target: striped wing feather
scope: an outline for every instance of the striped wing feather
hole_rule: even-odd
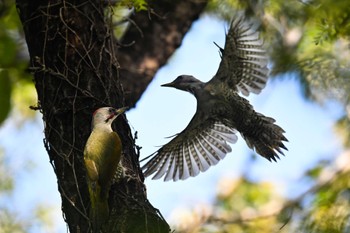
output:
[[[164,176],[165,181],[173,180],[176,181],[180,179],[183,180],[191,176],[196,176],[201,172],[206,171],[209,167],[217,164],[220,160],[224,158],[227,153],[231,152],[231,148],[226,142],[234,143],[237,141],[236,130],[228,127],[219,122],[214,122],[204,129],[203,128],[202,124],[192,130],[185,130],[178,135],[154,154],[152,157],[142,168],[146,177],[154,174],[153,179],[158,179]]]
[[[244,16],[240,16],[231,22],[230,28],[226,38],[225,46],[223,50],[221,49],[222,54],[222,59],[218,70],[216,74],[210,82],[211,83],[225,82],[225,84],[247,96],[251,93],[258,94],[265,86],[268,78],[267,57],[265,50],[263,48],[263,42],[260,38],[256,28],[257,26],[244,20]]]

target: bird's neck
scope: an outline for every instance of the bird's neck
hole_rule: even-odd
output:
[[[107,132],[111,132],[113,131],[111,125],[112,124],[104,123],[97,123],[97,124],[92,126],[92,130],[95,131],[95,130]]]
[[[189,92],[195,96],[196,96],[202,92],[204,87],[205,83],[202,82],[198,80],[199,81],[195,83],[191,83],[191,84],[184,88],[184,92],[185,91]]]

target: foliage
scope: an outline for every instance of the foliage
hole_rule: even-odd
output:
[[[136,12],[140,11],[147,10],[148,6],[147,2],[144,0],[122,0],[121,2],[120,0],[120,5],[123,6],[125,6],[129,8],[134,8]]]
[[[8,209],[0,209],[0,233],[23,233],[27,232],[26,230],[27,226],[24,225],[27,225],[13,217],[16,216],[15,213],[11,213]]]
[[[257,183],[251,181],[241,176],[240,178],[231,180],[227,179],[220,181],[219,186],[219,192],[215,206],[219,207],[215,211],[215,216],[208,219],[209,226],[217,223],[223,221],[227,223],[224,227],[220,226],[216,230],[210,232],[273,232],[279,229],[279,225],[277,219],[271,216],[276,213],[270,211],[281,208],[282,197],[277,195],[276,189],[272,183],[265,182]]]
[[[349,191],[350,183],[348,178],[350,174],[348,168],[346,171],[342,171],[325,184],[319,187],[316,193],[311,196],[312,202],[309,209],[302,214],[301,222],[299,229],[303,232],[348,232],[350,229],[349,223],[350,215],[349,210],[350,206],[349,199],[350,195]],[[348,153],[347,157],[349,157]]]
[[[0,125],[8,116],[11,110],[13,110],[23,117],[17,120],[22,121],[25,119],[32,118],[36,113],[28,107],[34,105],[37,101],[36,92],[30,74],[27,69],[29,57],[28,56],[20,21],[17,14],[14,2],[9,0],[0,2],[0,86]],[[124,0],[118,1],[112,12],[117,15],[119,11],[122,12],[120,17],[116,17],[118,21],[125,16],[125,8],[133,9],[137,12],[147,10],[148,6],[146,0]]]
[[[30,213],[23,217],[23,214],[28,207],[24,207],[20,209],[16,208],[16,204],[13,204],[13,194],[18,193],[17,178],[23,176],[27,176],[32,172],[31,161],[25,161],[18,162],[14,165],[10,163],[1,149],[0,151],[0,233],[17,233],[34,232],[38,229],[43,229],[43,232],[54,232],[57,228],[56,221],[53,217],[53,208],[43,203],[35,204],[33,208],[35,213]],[[23,190],[19,191],[23,193]]]
[[[192,211],[191,216],[186,217],[191,220],[184,224],[182,223],[176,226],[181,232],[189,232],[193,233],[204,232],[208,233],[227,232],[233,233],[246,232],[314,232],[322,233],[335,232],[348,232],[350,229],[349,220],[350,222],[350,188],[350,182],[348,178],[350,174],[350,151],[346,151],[338,157],[334,163],[322,161],[320,164],[306,172],[303,180],[314,184],[307,190],[294,199],[287,199],[277,194],[275,187],[272,183],[260,182],[253,182],[244,177],[233,179],[224,178],[219,183],[218,193],[214,205],[207,211]]]
[[[346,115],[342,117],[337,121],[335,125],[335,129],[338,135],[341,139],[345,147],[350,148],[350,109],[348,106],[347,111],[347,115]]]
[[[267,182],[257,183],[251,181],[243,177],[235,179],[233,178],[224,178],[219,182],[217,198],[212,209],[207,213],[203,214],[203,211],[199,212],[194,212],[192,213],[199,216],[200,221],[189,221],[191,224],[185,225],[183,224],[176,227],[181,231],[179,232],[189,232],[193,233],[202,232],[228,232],[232,233],[239,232],[277,232],[283,225],[284,218],[279,219],[276,215],[278,213],[282,210],[282,205],[285,200],[277,194],[275,187],[272,183]],[[285,227],[279,232],[287,232]],[[196,222],[197,225],[192,224]]]
[[[0,74],[0,91],[1,95],[0,100],[0,106],[2,106],[0,113],[0,122],[3,122],[6,118],[9,112],[10,108],[11,87],[10,79],[7,71],[2,71]]]
[[[12,232],[17,233],[27,232],[25,229],[27,228],[26,223],[21,220],[16,218],[16,213],[7,207],[0,203],[0,233],[8,233]],[[0,197],[5,197],[12,194],[14,187],[14,182],[13,175],[7,165],[5,160],[3,151],[0,151]]]
[[[35,113],[29,110],[29,106],[36,102],[35,90],[32,84],[30,76],[27,71],[28,56],[26,52],[26,48],[24,43],[24,39],[21,30],[21,25],[17,15],[15,6],[12,1],[3,1],[3,3],[0,7],[0,86],[0,124],[5,120],[12,108],[18,112],[25,118],[32,117]]]
[[[344,114],[335,124],[335,130],[342,140],[345,148],[350,148],[350,116],[349,112],[350,100],[350,10],[350,1],[345,0],[335,1],[328,0],[292,1],[275,0],[267,1],[251,1],[232,0],[220,1],[212,0],[207,12],[229,21],[239,11],[245,11],[246,15],[254,16],[255,20],[260,21],[264,34],[265,44],[271,45],[268,49],[272,65],[271,74],[276,77],[284,77],[279,74],[294,73],[303,88],[305,97],[320,103],[333,99],[343,106]],[[287,199],[276,195],[273,184],[269,184],[249,181],[245,176],[233,180],[223,179],[214,204],[208,213],[201,214],[193,210],[192,215],[199,219],[196,224],[180,225],[176,226],[183,232],[329,232],[350,232],[350,185],[348,177],[350,176],[350,150],[346,150],[334,161],[321,162],[306,172],[302,182],[310,183],[310,189],[294,199]]]
[[[329,97],[342,101],[344,103],[349,103],[350,78],[350,71],[348,67],[350,60],[349,46],[350,18],[350,2],[346,0],[333,1],[329,0],[297,1],[298,0],[290,1],[277,0],[265,1],[246,1],[234,0],[220,1],[212,0],[208,11],[225,19],[229,19],[239,10],[245,11],[247,15],[254,15],[255,20],[260,21],[265,32],[263,37],[268,41],[265,43],[273,45],[269,47],[270,58],[273,65],[271,74],[275,76],[289,72],[297,72],[300,83],[304,88],[304,93],[306,97],[319,101],[323,101]]]
[[[3,151],[1,149],[0,154],[0,193],[6,194],[4,193],[10,193],[13,189],[14,183],[13,185],[13,180],[11,172],[8,171],[8,169],[6,169],[6,165]]]
[[[212,0],[208,8],[208,13],[229,20],[237,11],[242,10],[251,16],[255,15],[256,20],[260,20],[266,44],[271,45],[268,49],[273,66],[271,74],[276,77],[289,72],[295,73],[307,98],[320,102],[333,98],[340,102],[345,109],[349,109],[350,77],[350,54],[349,50],[350,18],[350,0],[331,0],[287,1],[281,0],[259,1],[228,0],[224,1]],[[214,204],[204,215],[193,210],[192,215],[197,215],[196,225],[178,227],[180,232],[319,232],[349,232],[350,206],[350,185],[348,177],[350,176],[350,153],[347,151],[340,155],[334,163],[320,164],[306,172],[304,179],[313,184],[311,188],[297,198],[289,200],[277,194],[274,184],[253,182],[243,176],[236,179],[225,179],[220,182],[218,195]],[[28,107],[36,102],[35,91],[27,67],[28,58],[20,25],[15,6],[12,1],[4,0],[0,5],[0,124],[5,120],[11,109],[19,112],[26,117],[35,114]],[[16,219],[14,212],[0,208],[0,232],[26,232],[28,225]],[[350,116],[349,111],[335,123],[336,131],[341,137],[345,147],[350,148]],[[0,194],[11,192],[14,184],[8,173],[4,174],[1,159],[0,164]],[[136,11],[147,10],[146,0],[124,0],[119,3]],[[38,208],[37,215],[43,219],[47,219],[46,209]]]

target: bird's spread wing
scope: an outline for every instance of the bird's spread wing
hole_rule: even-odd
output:
[[[259,38],[259,34],[256,30],[256,25],[246,22],[243,16],[240,16],[231,22],[230,28],[227,35],[224,49],[220,49],[222,59],[218,70],[216,74],[210,82],[214,84],[215,83],[222,82],[234,90],[240,92],[247,97],[251,93],[259,94],[266,84],[268,75],[267,60],[266,52],[263,48],[263,41]]]
[[[228,127],[220,122],[203,122],[200,124],[196,124],[198,119],[196,114],[189,124],[186,129],[179,134],[168,143],[152,155],[152,157],[142,168],[146,177],[155,173],[152,179],[158,179],[165,175],[164,181],[172,180],[176,181],[180,179],[183,180],[191,176],[193,177],[206,170],[211,166],[217,164],[219,160],[223,159],[227,153],[231,152],[231,148],[226,142],[234,143],[237,141],[236,130]]]

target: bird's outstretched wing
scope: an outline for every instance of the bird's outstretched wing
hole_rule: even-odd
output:
[[[229,31],[226,36],[226,40],[224,49],[220,48],[221,56],[222,59],[218,70],[216,74],[209,83],[214,85],[222,82],[233,90],[241,92],[243,95],[247,96],[251,93],[259,94],[266,84],[268,75],[267,60],[266,52],[263,48],[263,41],[259,38],[259,34],[257,31],[257,24],[246,22],[243,16],[240,16],[231,22]]]
[[[153,157],[142,167],[145,176],[155,175],[151,179],[158,179],[165,175],[164,181],[172,180],[176,181],[180,179],[184,180],[191,176],[197,176],[200,172],[204,172],[211,166],[217,164],[219,160],[223,159],[227,153],[231,152],[231,148],[226,142],[234,143],[237,141],[236,130],[228,127],[220,122],[207,120],[203,122],[199,119],[199,115],[195,113],[195,115],[185,130],[180,133],[168,143],[152,155],[149,157]]]

